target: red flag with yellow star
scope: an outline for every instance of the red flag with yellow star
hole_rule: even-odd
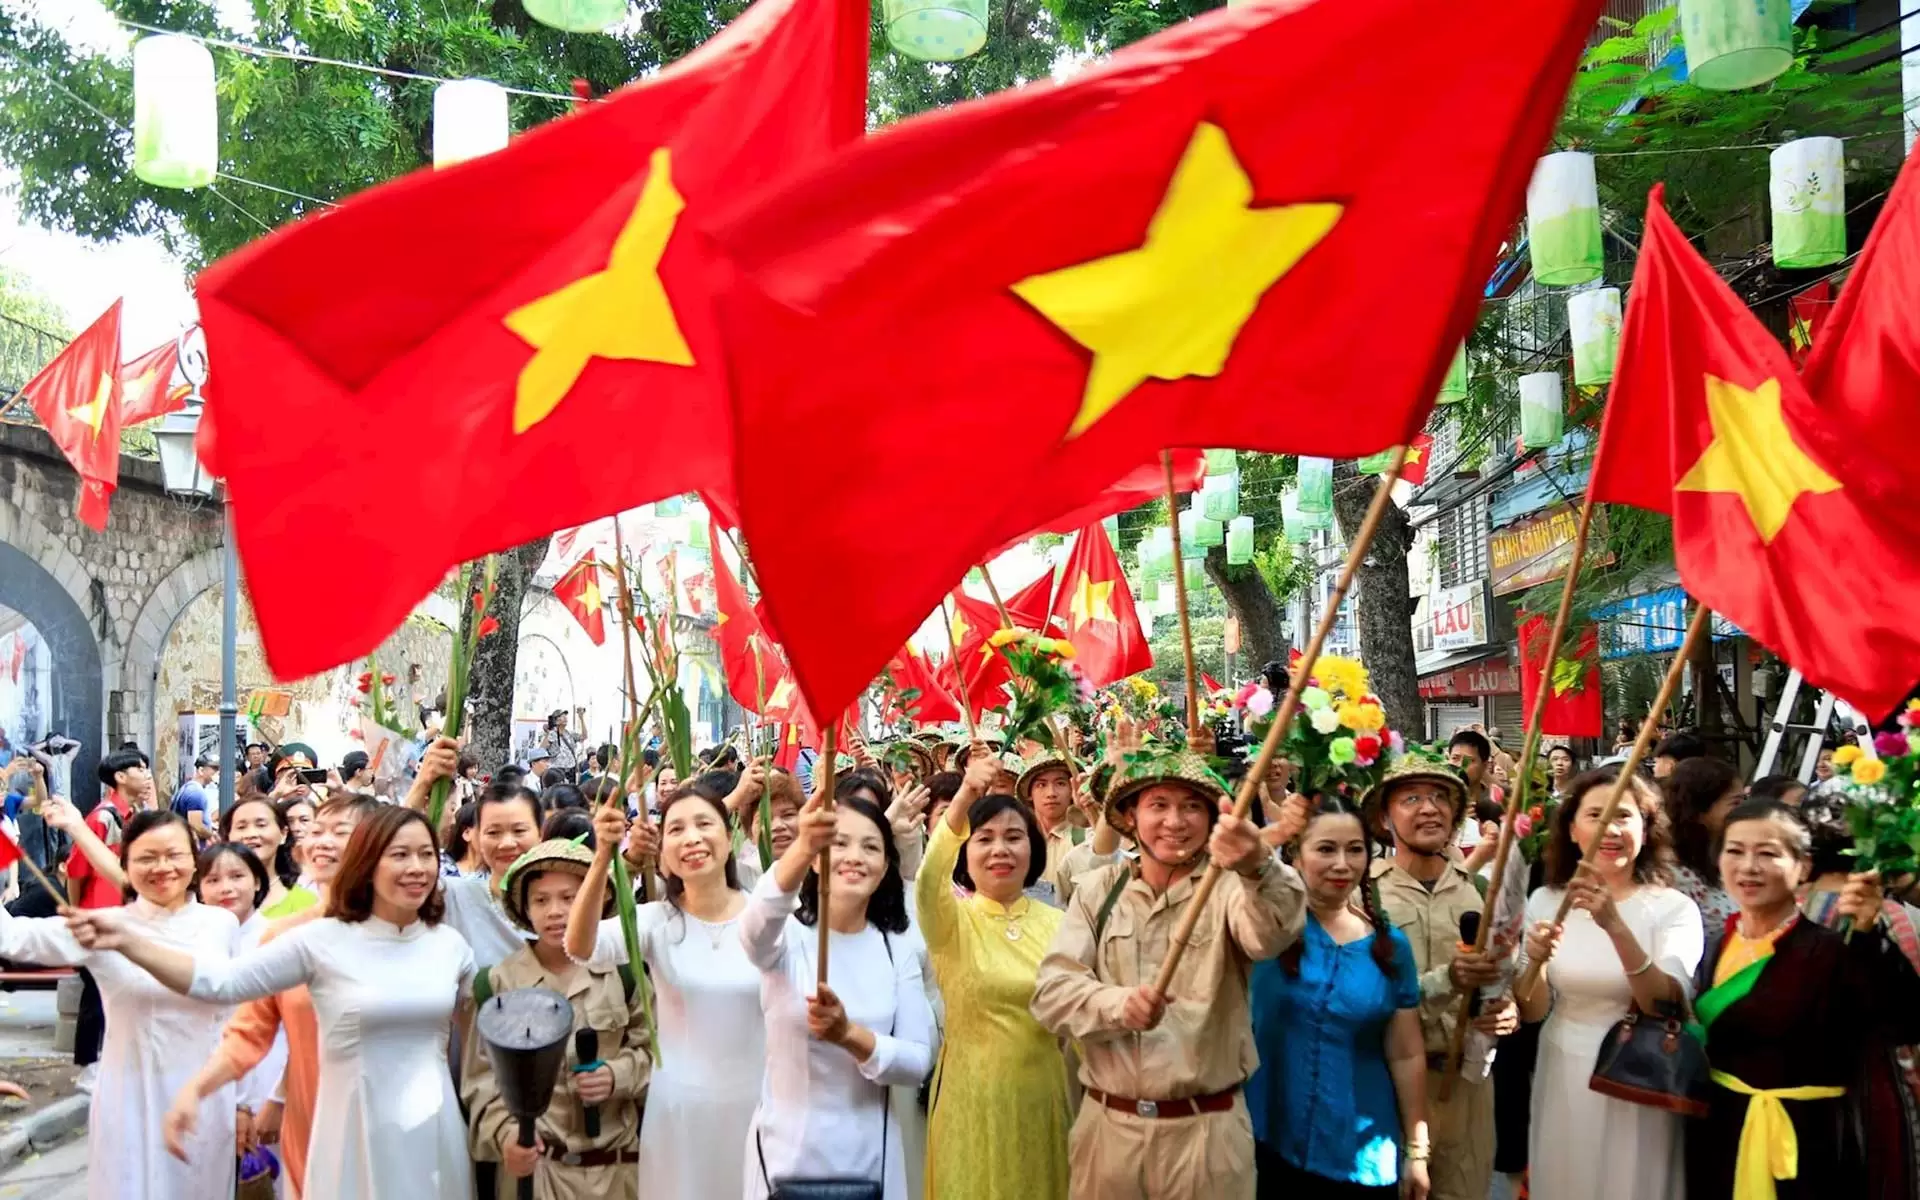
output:
[[[76,515],[95,530],[105,530],[111,496],[117,486],[122,420],[122,390],[119,373],[121,303],[117,300],[86,330],[75,338],[22,389],[42,425],[81,478]]]
[[[850,702],[956,576],[994,547],[1075,509],[1166,447],[1224,446],[1350,458],[1409,440],[1419,429],[1479,302],[1603,0],[1457,0],[1440,15],[1430,0],[1325,0],[1216,8],[1124,49],[1063,82],[1030,85],[898,123],[706,225],[742,275],[721,301],[736,413],[741,511],[773,622],[808,693],[823,708]],[[817,458],[861,464],[810,481],[806,504],[793,503],[790,464]],[[851,590],[836,584],[864,565],[875,585]]]
[[[1056,571],[1050,569],[1006,600],[1008,613],[1016,626],[1045,633],[1049,622],[1054,592]]]
[[[591,550],[573,565],[553,586],[553,596],[576,619],[596,647],[605,641],[604,601],[601,583],[601,566],[595,553]]]
[[[1093,686],[1100,687],[1151,668],[1153,659],[1147,634],[1141,626],[1128,583],[1103,526],[1095,522],[1079,532],[1062,573],[1062,584],[1054,601],[1053,616],[1067,630],[1065,635],[1075,648],[1079,667]]]
[[[1422,431],[1409,445],[1400,476],[1401,480],[1415,487],[1423,485],[1426,481],[1433,445],[1433,437]]]
[[[947,610],[953,645],[957,647],[957,659],[950,658],[942,664],[936,676],[940,686],[953,695],[959,696],[963,689],[977,716],[985,711],[1004,706],[1010,699],[1005,687],[1012,679],[1012,669],[1007,659],[989,644],[990,637],[1004,626],[991,601],[975,598],[956,587],[950,597]]]
[[[1549,735],[1572,737],[1603,737],[1603,697],[1599,668],[1598,627],[1589,623],[1574,638],[1575,651],[1557,657],[1549,669],[1545,652],[1551,629],[1549,620],[1541,615],[1526,616],[1516,633],[1521,660],[1522,711],[1533,712],[1538,688],[1544,683],[1551,688],[1539,732]]]
[[[700,48],[606,98],[516,136],[504,150],[444,169],[421,169],[269,236],[211,266],[196,287],[211,363],[204,446],[229,488],[238,543],[270,665],[281,678],[302,676],[371,651],[454,564],[660,497],[701,488],[730,510],[733,462],[726,371],[710,305],[724,270],[695,227],[710,207],[765,188],[799,165],[864,132],[869,10],[863,0],[759,0]],[[350,605],[310,585],[314,561],[366,565]],[[368,463],[397,455],[406,462],[379,485],[377,512],[369,510]]]
[[[758,713],[772,706],[769,702],[787,675],[785,660],[764,629],[758,615],[720,549],[723,544],[718,526],[710,522],[710,541],[717,614],[713,635],[719,647],[729,692],[744,709]]]
[[[1688,593],[1798,668],[1808,680],[1877,719],[1900,704],[1920,675],[1920,628],[1912,619],[1912,597],[1920,588],[1920,555],[1878,502],[1852,485],[1851,465],[1831,461],[1816,445],[1813,430],[1834,438],[1833,417],[1812,400],[1782,347],[1692,246],[1663,209],[1661,188],[1653,189],[1623,329],[1619,366],[1608,401],[1590,486],[1595,500],[1625,503],[1672,515],[1677,570]],[[1910,477],[1901,507],[1920,507],[1920,489]]]
[[[122,426],[130,426],[154,419],[184,408],[191,390],[186,384],[174,384],[173,379],[179,360],[178,342],[170,340],[120,366],[119,373],[123,389]]]
[[[909,641],[888,664],[887,672],[897,697],[897,706],[916,724],[929,725],[962,720],[955,693],[942,689],[932,666],[918,648]],[[907,692],[917,693],[909,699]]]

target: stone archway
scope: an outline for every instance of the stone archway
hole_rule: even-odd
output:
[[[120,682],[126,727],[137,731],[156,756],[163,738],[173,738],[171,727],[163,731],[158,724],[163,714],[156,711],[158,674],[168,638],[180,616],[196,598],[223,582],[223,550],[214,547],[194,554],[163,577],[137,613],[127,645]]]
[[[107,666],[97,630],[89,619],[91,576],[79,560],[44,525],[5,500],[0,500],[0,603],[20,613],[35,626],[51,652],[54,664],[52,694],[49,704],[49,729],[73,738],[82,745],[71,767],[70,797],[81,809],[89,809],[99,796],[94,782],[105,739],[105,683]]]

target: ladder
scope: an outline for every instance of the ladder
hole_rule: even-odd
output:
[[[1868,755],[1873,755],[1871,727],[1859,713],[1827,691],[1819,691],[1813,723],[1794,723],[1790,719],[1801,688],[1805,681],[1798,668],[1790,670],[1768,731],[1768,735],[1754,775],[1756,779],[1770,775],[1781,752],[1784,739],[1790,733],[1808,735],[1795,777],[1804,783],[1811,783],[1822,744],[1837,712],[1842,724],[1856,733],[1861,750]]]

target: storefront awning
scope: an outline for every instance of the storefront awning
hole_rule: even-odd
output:
[[[1506,650],[1505,646],[1488,644],[1463,650],[1448,652],[1433,652],[1416,655],[1416,675],[1421,678],[1449,672],[1456,668],[1502,653]]]

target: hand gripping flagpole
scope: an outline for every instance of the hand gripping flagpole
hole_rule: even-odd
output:
[[[1538,751],[1546,708],[1552,694],[1553,672],[1569,623],[1577,580],[1582,567],[1594,505],[1591,488],[1583,499],[1559,603],[1544,651],[1542,673],[1527,721],[1520,761],[1520,777],[1515,796],[1502,815],[1487,903],[1492,906],[1500,895],[1508,868],[1518,813],[1528,811],[1535,759]],[[1460,998],[1438,1095],[1442,1104],[1450,1100],[1463,1049],[1475,989],[1467,989]],[[1494,922],[1489,911],[1480,922],[1472,953],[1484,954],[1492,935]]]
[[[817,909],[816,928],[818,935],[817,988],[828,983],[829,949],[831,934],[829,917],[830,883],[832,872],[832,847],[830,842],[819,851],[816,869],[817,881]],[[834,765],[837,749],[836,743],[840,719],[834,718],[823,733],[823,746],[816,772],[824,770],[823,782],[820,787],[822,811],[830,813],[835,809],[834,797],[836,778]]]
[[[1353,538],[1344,563],[1305,651],[1294,665],[1287,693],[1275,709],[1273,721],[1258,753],[1240,782],[1232,813],[1236,818],[1245,819],[1295,714],[1303,692],[1348,591],[1391,500],[1391,491],[1403,468],[1407,451],[1404,445],[1393,448],[1390,468],[1381,476],[1365,518]],[[1220,869],[1210,861],[1175,931],[1167,955],[1152,986],[1163,1000],[1200,916],[1218,882]]]
[[[1626,761],[1620,768],[1594,832],[1581,851],[1581,863],[1592,862],[1616,815],[1639,765],[1650,752],[1659,723],[1677,690],[1687,664],[1709,624],[1711,613],[1705,605],[1698,605],[1684,637],[1642,725]],[[1514,988],[1515,998],[1524,999],[1532,994],[1545,968],[1545,962],[1530,963]],[[1562,898],[1551,923],[1557,925],[1563,924],[1572,906],[1572,895],[1570,888]]]
[[[1199,708],[1197,676],[1181,542],[1175,472],[1171,451],[1163,450],[1162,457],[1165,473],[1177,615],[1182,640],[1185,674],[1186,725],[1190,745],[1199,728]]]

